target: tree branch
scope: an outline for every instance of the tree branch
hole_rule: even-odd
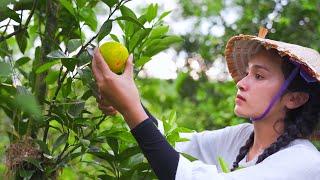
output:
[[[54,40],[55,34],[57,31],[57,14],[59,6],[59,5],[54,2],[56,1],[51,0],[47,0],[46,3],[46,12],[47,16],[45,22],[45,29],[44,36],[41,42],[42,46],[41,51],[41,56],[39,62],[38,62],[33,66],[38,67],[45,63],[47,59],[46,55],[52,50],[52,47],[54,43],[52,43]],[[44,79],[47,73],[48,72],[43,72],[45,73],[38,74],[36,77],[35,85],[34,90],[35,88],[35,94],[37,99],[40,104],[43,104],[44,101],[46,96],[47,90],[47,86]],[[47,137],[49,129],[49,122],[47,122],[45,126],[45,128],[43,138],[43,142],[46,142]],[[49,111],[50,113],[52,109],[52,105],[51,104],[50,107]],[[55,93],[56,97],[58,93]],[[67,74],[66,72],[65,77]]]

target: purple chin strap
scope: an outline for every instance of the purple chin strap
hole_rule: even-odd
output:
[[[278,92],[273,98],[266,110],[265,110],[263,114],[258,117],[254,118],[251,117],[250,120],[253,121],[257,121],[262,119],[268,114],[272,107],[280,98],[286,90],[287,88],[294,78],[298,73],[300,69],[300,67],[298,64],[295,69],[292,71],[290,75],[285,81]]]

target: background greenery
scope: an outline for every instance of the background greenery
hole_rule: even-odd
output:
[[[174,26],[163,21],[169,13],[169,9],[164,9],[155,4],[144,4],[137,10],[132,10],[126,6],[129,0],[45,0],[25,0],[17,2],[13,0],[1,0],[0,21],[5,23],[0,29],[0,177],[5,174],[27,179],[36,177],[66,179],[151,179],[155,177],[130,134],[121,116],[107,117],[99,112],[95,100],[96,92],[90,68],[90,57],[84,49],[97,44],[105,37],[103,41],[112,39],[123,43],[135,55],[136,75],[142,70],[145,63],[158,53],[172,46],[178,53],[186,52],[188,60],[184,67],[178,70],[178,78],[173,80],[163,80],[137,76],[136,80],[144,103],[155,116],[164,121],[166,129],[166,135],[172,144],[179,140],[178,132],[187,131],[184,127],[197,131],[215,129],[247,121],[236,117],[233,113],[235,85],[232,81],[209,81],[206,71],[212,66],[214,62],[222,57],[227,39],[236,34],[256,34],[260,25],[269,28],[268,38],[299,44],[320,50],[320,25],[319,20],[320,2],[316,0],[277,0],[273,1],[243,0],[214,1],[208,0],[199,1],[177,0],[178,10],[171,12],[171,16],[184,19],[194,18],[195,20],[190,32],[179,36],[172,35],[170,29]],[[224,29],[222,36],[215,36],[209,33],[205,34],[201,31],[201,26],[204,22],[209,24],[208,28],[217,27]],[[9,154],[20,158],[6,158],[17,164],[5,168],[6,148]],[[225,15],[232,11],[237,13],[238,17],[230,23]],[[192,61],[196,61],[202,66],[195,74],[191,65]],[[105,14],[105,20],[100,28],[98,21],[98,12]],[[118,34],[110,34],[111,30],[119,25],[122,32]],[[85,32],[85,27],[96,33],[92,36]],[[29,158],[22,158],[22,153],[29,153]]]

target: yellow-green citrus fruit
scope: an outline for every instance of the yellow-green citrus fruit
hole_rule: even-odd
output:
[[[113,72],[118,74],[123,72],[124,69],[129,55],[127,48],[121,44],[117,42],[105,42],[107,43],[103,43],[99,48],[102,55],[105,61]]]

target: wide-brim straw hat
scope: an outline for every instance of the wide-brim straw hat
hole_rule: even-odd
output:
[[[302,65],[301,67],[309,76],[314,78],[320,81],[320,55],[318,51],[305,47],[293,44],[263,38],[267,35],[267,29],[261,28],[258,36],[248,35],[239,35],[231,37],[227,43],[225,51],[225,56],[229,72],[234,80],[237,82],[242,79],[245,75],[248,62],[251,56],[259,51],[263,47],[268,50],[273,49],[277,50],[281,57],[285,56],[289,56],[289,59]]]

